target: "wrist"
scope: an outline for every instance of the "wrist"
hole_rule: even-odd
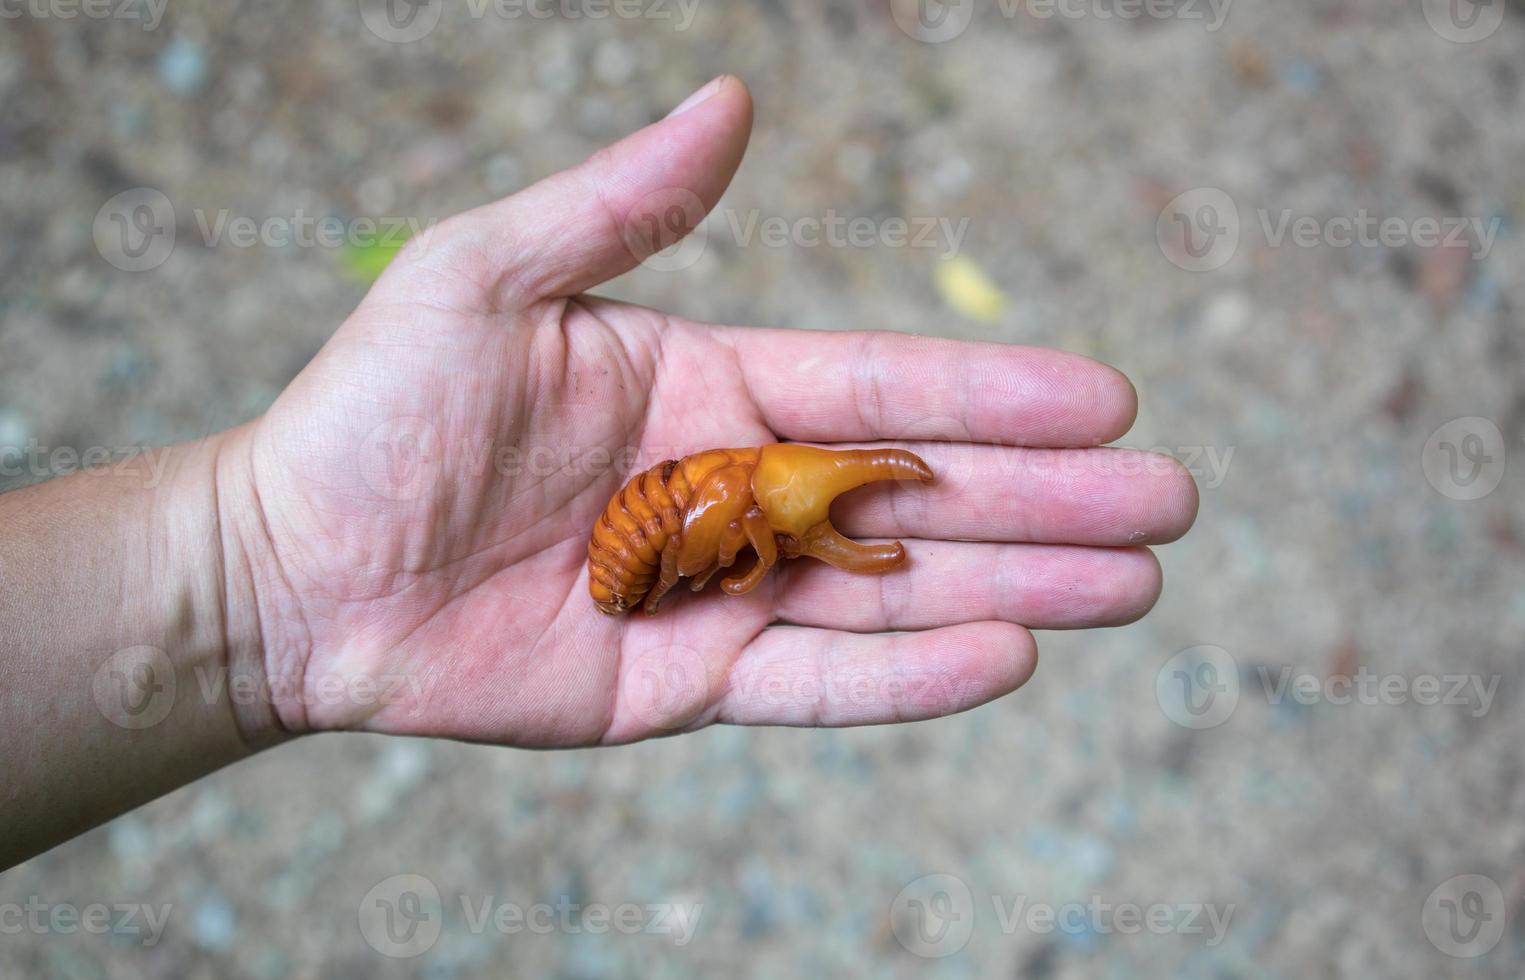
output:
[[[141,618],[162,624],[163,644],[177,665],[177,673],[191,680],[191,696],[210,710],[230,713],[237,736],[252,751],[280,740],[286,733],[273,711],[255,578],[258,561],[245,539],[247,500],[243,444],[247,427],[239,427],[203,440],[162,450],[165,456],[159,479],[149,489],[145,544],[150,567],[164,570],[157,578],[170,587],[149,592],[153,605]]]
[[[215,440],[210,473],[215,519],[218,584],[222,614],[222,634],[229,698],[239,731],[251,747],[261,748],[307,730],[305,712],[299,710],[301,682],[306,656],[305,629],[275,551],[253,473],[251,448],[256,420],[220,434]]]

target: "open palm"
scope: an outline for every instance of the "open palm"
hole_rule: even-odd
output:
[[[1172,539],[1190,526],[1197,500],[1190,477],[1164,459],[1095,446],[1123,435],[1135,412],[1132,386],[1111,368],[1059,352],[878,333],[821,333],[708,326],[583,294],[642,258],[640,227],[677,191],[702,203],[684,222],[691,227],[717,201],[740,161],[750,126],[750,97],[736,79],[720,79],[670,118],[513,197],[444,222],[409,245],[334,338],[250,432],[245,473],[261,519],[249,544],[278,723],[290,731],[360,728],[544,747],[621,742],[719,723],[841,725],[928,718],[970,707],[1020,686],[1035,667],[1034,629],[1125,623],[1146,611],[1159,593],[1159,568],[1143,544]],[[854,576],[807,559],[785,563],[746,597],[676,594],[657,616],[600,614],[587,594],[586,547],[593,521],[632,471],[700,450],[788,440],[862,445],[888,440],[922,454],[939,476],[932,485],[877,484],[842,499],[834,520],[848,535],[904,539],[910,563],[884,576]]]

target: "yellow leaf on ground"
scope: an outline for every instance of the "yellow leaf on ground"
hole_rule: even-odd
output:
[[[1008,300],[1006,293],[972,260],[962,256],[953,256],[938,263],[934,275],[935,285],[944,302],[962,316],[979,322],[990,323],[999,320]]]

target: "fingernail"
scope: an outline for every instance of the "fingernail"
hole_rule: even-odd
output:
[[[725,79],[725,74],[716,77],[694,92],[684,100],[665,117],[669,119],[689,110],[710,98],[719,90]]]

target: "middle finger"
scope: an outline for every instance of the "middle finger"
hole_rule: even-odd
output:
[[[833,523],[848,536],[897,537],[1115,546],[1164,543],[1182,536],[1195,518],[1199,496],[1192,475],[1173,457],[1130,449],[1108,448],[1054,450],[945,442],[895,444],[922,456],[936,474],[931,484],[874,483],[841,498],[833,510]]]

